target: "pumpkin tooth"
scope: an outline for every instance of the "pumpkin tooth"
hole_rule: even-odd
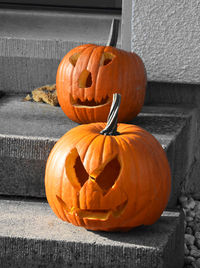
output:
[[[78,97],[75,96],[74,98],[70,93],[70,101],[72,105],[77,103],[77,101]]]
[[[94,97],[90,96],[87,96],[87,100],[90,101],[94,100]]]
[[[110,103],[110,99],[108,95],[105,96],[107,97],[102,97],[99,99],[97,99],[97,100],[92,97],[88,97],[85,99],[84,100],[79,97],[80,98],[76,98],[71,96],[70,101],[71,99],[71,104],[75,106],[85,106],[92,107],[103,105],[108,103],[109,101]]]

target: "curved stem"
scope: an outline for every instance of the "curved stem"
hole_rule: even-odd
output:
[[[114,94],[113,95],[113,99],[109,114],[108,116],[107,123],[106,127],[100,132],[100,134],[107,135],[118,135],[121,133],[117,132],[117,128],[118,112],[120,105],[121,99],[121,95],[117,93],[116,93]]]
[[[117,43],[119,28],[119,19],[113,18],[112,21],[109,35],[108,40],[106,46],[111,46],[116,47]]]

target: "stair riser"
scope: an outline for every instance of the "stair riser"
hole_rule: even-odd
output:
[[[39,197],[45,197],[44,179],[46,160],[24,159],[4,157],[0,159],[0,176],[1,180],[0,195],[22,196]]]
[[[177,211],[164,212],[159,220],[154,224],[150,226],[136,228],[124,233],[116,232],[98,232],[88,231],[81,227],[74,226],[57,218],[52,211],[47,203],[39,202],[0,200],[0,214],[2,215],[0,223],[0,267],[65,267],[104,267],[165,268],[179,268],[183,267],[183,256],[184,252],[183,247],[183,233],[183,214]]]
[[[0,57],[0,66],[4,66],[4,68],[0,70],[0,74],[1,78],[0,85],[1,90],[7,93],[14,93],[29,92],[34,89],[42,85],[49,84],[54,84],[55,82],[57,69],[59,64],[60,60],[54,59],[32,58],[18,57]]]
[[[162,258],[155,249],[143,248],[135,248],[133,249],[129,248],[105,246],[90,244],[75,243],[69,242],[46,241],[28,240],[20,238],[11,238],[7,237],[0,240],[0,250],[1,248],[0,264],[2,268],[7,267],[40,267],[41,263],[43,267],[57,268],[66,267],[118,267],[129,267],[136,268],[140,267],[145,268],[165,268]],[[182,266],[174,266],[174,268],[180,267]]]
[[[118,247],[118,248],[109,246],[105,247],[93,244],[87,245],[79,243],[72,243],[52,241],[46,241],[28,240],[20,238],[11,238],[7,237],[0,240],[0,250],[1,248],[0,264],[2,268],[7,267],[45,267],[51,268],[74,267],[105,267],[122,268],[120,267],[129,268],[127,267],[136,268],[140,267],[143,268],[174,268],[183,267],[183,248],[180,243],[180,238],[176,241],[169,241],[169,243],[173,243],[173,246],[176,247],[176,251],[173,251],[173,248],[167,248],[168,253],[164,256],[155,249],[152,249],[143,247],[131,249],[131,248]],[[173,253],[173,263],[171,259]],[[177,248],[174,242],[178,245]]]

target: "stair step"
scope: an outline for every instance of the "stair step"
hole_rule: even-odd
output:
[[[55,216],[47,203],[43,202],[11,200],[0,200],[0,213],[1,217],[0,224],[0,261],[1,267],[20,267],[77,267],[113,267],[174,268],[183,267],[183,215],[178,211],[165,211],[157,222],[151,226],[141,227],[136,228],[126,233],[121,233],[117,232],[113,233],[89,231],[81,227],[77,227],[62,221]]]
[[[18,95],[12,96],[5,96],[0,99],[0,166],[0,183],[1,181],[0,195],[22,196],[45,197],[44,180],[44,176],[46,161],[50,151],[57,140],[65,133],[72,128],[79,124],[73,122],[65,116],[60,107],[52,107],[46,104],[23,101],[23,97]],[[130,123],[137,124],[153,134],[158,140],[166,151],[171,168],[173,178],[172,185],[172,192],[168,207],[172,207],[176,204],[177,196],[179,195],[181,180],[183,179],[181,175],[184,171],[188,147],[187,142],[189,134],[189,127],[193,111],[187,108],[159,107],[146,106],[139,115]],[[180,153],[182,161],[180,161]]]

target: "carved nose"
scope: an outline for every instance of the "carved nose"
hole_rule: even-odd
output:
[[[85,70],[84,69],[80,75],[78,82],[79,86],[79,88],[87,88],[91,87],[92,83],[92,77],[91,72],[86,69]]]
[[[110,190],[117,180],[119,176],[120,170],[121,169],[120,164],[117,158],[117,157],[113,159],[112,159],[97,176],[94,174],[90,175],[90,179],[92,179],[101,189],[104,195]]]

